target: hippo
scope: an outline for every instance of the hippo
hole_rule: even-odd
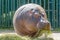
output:
[[[48,21],[47,16],[45,11],[41,6],[36,4],[30,3],[31,4],[27,4],[23,5],[17,9],[14,15],[13,20],[13,24],[15,31],[18,35],[25,36],[27,36],[34,37],[38,31],[43,29],[46,30],[50,30],[51,26],[50,27],[50,22]]]

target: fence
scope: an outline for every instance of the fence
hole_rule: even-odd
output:
[[[60,0],[0,0],[0,27],[12,27],[13,26],[12,21],[12,20],[14,13],[16,10],[18,8],[22,5],[29,3],[35,3],[41,5],[46,11],[47,17],[48,15],[48,20],[50,21],[53,28],[59,28],[60,26],[60,17],[59,19],[60,15]]]

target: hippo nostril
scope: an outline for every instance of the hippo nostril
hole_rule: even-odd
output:
[[[41,20],[40,23],[41,25],[45,26],[50,24],[48,20]]]

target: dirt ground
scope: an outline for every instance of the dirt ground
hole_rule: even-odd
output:
[[[54,38],[54,40],[60,40],[60,33],[52,33],[50,37]]]

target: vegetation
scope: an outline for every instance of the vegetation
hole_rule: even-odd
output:
[[[32,39],[28,37],[24,37],[13,34],[4,34],[0,36],[0,40],[53,40],[53,38],[36,38]]]
[[[12,27],[0,27],[0,30],[14,30],[14,28]]]
[[[0,40],[23,40],[23,39],[16,35],[11,34],[13,35],[9,34],[4,34],[6,35],[1,35],[0,38]]]

